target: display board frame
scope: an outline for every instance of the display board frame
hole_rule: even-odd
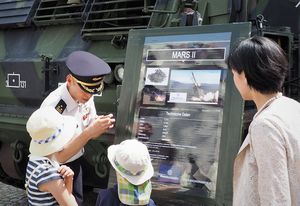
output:
[[[215,25],[137,30],[131,30],[129,33],[126,57],[124,78],[122,86],[117,115],[115,143],[119,143],[125,139],[136,138],[148,145],[149,150],[153,152],[153,145],[147,143],[149,139],[145,131],[140,132],[141,126],[141,117],[142,109],[150,109],[150,113],[154,111],[164,112],[170,114],[170,111],[181,111],[173,114],[182,116],[182,111],[191,109],[200,112],[197,118],[204,116],[202,111],[221,111],[214,135],[218,137],[213,149],[217,148],[216,157],[218,162],[214,193],[208,196],[189,193],[190,189],[185,190],[185,186],[180,188],[167,187],[163,190],[156,185],[157,178],[153,180],[153,188],[152,197],[162,205],[231,205],[232,197],[232,171],[234,158],[242,141],[242,134],[244,103],[234,85],[231,74],[226,67],[225,60],[230,50],[236,43],[250,35],[251,23],[239,23],[237,24]],[[195,97],[182,91],[178,92],[171,86],[171,81],[178,83],[179,77],[184,75],[189,76],[194,84],[199,96]],[[209,89],[201,91],[204,95],[200,96],[197,80],[203,82],[208,76],[212,79],[220,78],[219,82],[214,82],[218,89],[213,91]],[[150,90],[146,88],[148,92],[153,93],[151,89],[155,89],[154,93],[158,93],[158,97],[150,97],[143,93],[146,85],[150,85]],[[110,171],[109,187],[116,183],[114,171]],[[177,128],[173,125],[163,132],[170,133]],[[206,156],[197,152],[197,147],[192,155]],[[178,48],[183,45],[190,45],[182,51]],[[173,186],[174,182],[162,181],[167,185]],[[204,57],[200,55],[202,50],[209,54]],[[190,133],[194,132],[195,128],[191,126]],[[202,86],[207,85],[212,82],[204,82]],[[211,43],[215,38],[219,43]],[[155,174],[160,173],[156,166]],[[199,134],[204,131],[202,126]],[[162,88],[162,91],[157,91],[157,88]],[[147,137],[143,140],[141,134]],[[166,136],[161,139],[171,139]],[[148,98],[144,102],[143,97]],[[196,138],[192,134],[191,139]],[[183,105],[194,105],[192,106],[181,106]],[[158,72],[160,76],[155,76]],[[179,36],[182,40],[178,41]]]

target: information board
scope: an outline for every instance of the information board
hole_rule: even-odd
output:
[[[153,189],[152,196],[160,205],[214,205],[218,202],[224,205],[230,205],[232,192],[232,174],[233,160],[241,142],[243,102],[233,85],[232,76],[228,71],[225,61],[234,42],[238,42],[238,38],[249,36],[250,24],[246,23],[235,25],[218,25],[183,28],[171,28],[130,31],[126,55],[124,79],[118,106],[115,143],[118,143],[129,138],[135,138],[147,145],[155,172],[151,180]],[[110,184],[115,183],[112,172],[110,178]]]
[[[166,189],[170,188],[187,191],[201,196],[215,198],[219,150],[221,131],[225,85],[227,70],[225,64],[225,59],[230,48],[231,33],[217,33],[184,35],[158,36],[145,38],[143,53],[143,62],[141,66],[141,75],[136,105],[141,105],[136,107],[134,123],[134,136],[139,140],[144,142],[148,147],[156,173],[152,180],[154,189]]]

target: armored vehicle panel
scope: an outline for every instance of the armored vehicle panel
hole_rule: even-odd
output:
[[[148,33],[163,37],[165,32],[170,32],[170,27],[181,30],[181,35],[188,35],[196,31],[204,32],[205,25],[223,29],[239,22],[248,22],[247,25],[251,25],[247,35],[241,35],[246,30],[234,30],[242,37],[253,35],[264,35],[278,42],[286,52],[290,63],[290,71],[283,89],[284,94],[300,101],[299,88],[299,23],[300,17],[299,2],[295,0],[250,1],[242,0],[203,0],[105,0],[5,0],[0,3],[0,79],[2,83],[0,89],[0,176],[1,180],[23,187],[26,163],[28,159],[30,138],[26,131],[25,124],[30,114],[39,107],[44,98],[52,91],[65,81],[65,77],[68,72],[64,62],[66,58],[72,51],[81,50],[88,51],[104,59],[112,67],[112,74],[105,76],[105,89],[101,95],[94,97],[98,114],[104,114],[113,113],[117,120],[116,129],[111,130],[97,139],[90,142],[85,148],[84,174],[85,185],[97,188],[106,188],[113,180],[113,175],[108,171],[110,167],[106,157],[106,150],[109,145],[122,140],[114,136],[132,138],[132,130],[127,130],[126,125],[131,125],[133,121],[124,116],[124,109],[134,103],[138,89],[133,87],[143,76],[135,70],[142,60],[141,54],[134,53],[144,45],[144,39]],[[225,188],[231,188],[231,172],[234,155],[243,139],[245,133],[255,111],[254,105],[250,102],[243,102],[238,96],[232,83],[231,74],[227,73],[227,81],[226,94],[231,101],[225,102],[223,116],[230,118],[222,121],[229,127],[224,128],[219,136],[221,145],[225,144],[225,148],[219,147],[218,159],[222,162],[222,171],[218,171],[218,180],[225,178],[216,188],[217,204],[230,205],[231,197],[231,189],[225,193]],[[197,72],[191,72],[191,78],[193,85],[192,90],[195,94],[189,93],[191,102],[200,100],[205,92],[197,78]],[[158,84],[165,81],[165,69],[156,72],[155,68],[147,80]],[[163,99],[163,93],[148,87],[147,101],[152,102]],[[239,104],[237,113],[231,113],[230,108]],[[166,194],[175,199],[180,197],[175,193],[173,197],[167,190]],[[231,127],[230,122],[240,122],[236,127]],[[124,102],[128,101],[127,97],[133,100],[124,106]],[[159,101],[155,106],[161,106]],[[131,115],[136,113],[129,111]]]

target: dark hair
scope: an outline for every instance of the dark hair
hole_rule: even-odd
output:
[[[288,62],[284,52],[280,46],[271,40],[265,37],[254,36],[240,42],[238,46],[233,50],[229,56],[226,61],[228,68],[233,70],[240,74],[244,72],[246,78],[248,83],[249,87],[255,89],[255,90],[264,94],[268,94],[281,91],[281,89],[288,71]]]

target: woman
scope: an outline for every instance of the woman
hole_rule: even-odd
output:
[[[288,70],[288,63],[282,49],[276,43],[265,37],[252,37],[241,42],[232,52],[227,60],[228,67],[232,71],[234,82],[239,92],[244,100],[253,100],[257,108],[257,112],[254,117],[252,122],[249,127],[249,131],[237,155],[234,165],[233,188],[233,206],[269,205],[276,206],[300,205],[300,129],[299,125],[300,119],[300,104],[296,101],[284,96],[280,93]]]

